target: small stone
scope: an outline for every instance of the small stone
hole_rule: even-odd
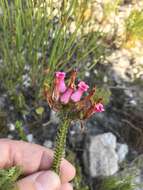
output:
[[[7,137],[9,138],[7,139],[13,139],[13,137],[10,133]]]
[[[30,87],[30,82],[24,81],[23,84],[23,86],[27,87],[26,88]]]
[[[86,71],[85,74],[86,77],[89,77],[90,75],[90,73]]]
[[[137,104],[136,100],[131,100],[130,103],[131,104],[134,106],[138,105]]]
[[[96,76],[98,73],[98,71],[96,69],[93,71]]]
[[[8,126],[10,131],[14,131],[15,129],[15,125],[13,123],[9,123]]]
[[[12,107],[11,105],[9,108],[10,111],[13,111],[14,109],[13,105]]]
[[[28,74],[26,74],[22,76],[23,81],[23,85],[26,87],[29,87],[30,85],[31,78],[30,78]]]
[[[40,52],[39,53],[38,51],[37,56],[39,60],[42,56],[42,53]]]
[[[108,81],[108,77],[106,76],[104,76],[103,81],[105,83],[109,82]]]
[[[30,65],[26,64],[24,67],[25,72],[26,71],[29,71],[30,69]]]
[[[128,149],[128,145],[127,144],[123,144],[117,143],[117,149],[118,159],[119,163],[120,163],[125,160],[126,155],[127,155],[129,150]]]
[[[57,113],[52,110],[50,116],[50,121],[53,123],[58,124],[60,121],[58,115],[57,117]]]
[[[0,97],[0,109],[3,109],[5,106],[5,98],[4,97]]]
[[[28,134],[27,137],[28,142],[33,142],[33,134]]]
[[[131,98],[133,98],[133,94],[131,90],[127,89],[124,91],[127,96]]]
[[[52,148],[53,146],[53,142],[49,140],[47,140],[43,143],[43,147],[44,146],[47,148]]]

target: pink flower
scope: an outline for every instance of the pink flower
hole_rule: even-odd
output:
[[[72,94],[74,90],[74,89],[70,87],[70,89],[69,87],[61,97],[60,100],[63,104],[67,104],[69,101]]]
[[[59,91],[61,93],[65,92],[66,88],[66,86],[64,80],[65,76],[65,72],[56,72],[56,87]]]
[[[102,103],[97,103],[94,108],[94,112],[101,112],[105,111],[104,107]]]
[[[89,86],[83,81],[82,81],[78,84],[78,87],[77,91],[76,91],[72,94],[71,98],[73,102],[78,102],[81,98],[82,94],[88,90]]]

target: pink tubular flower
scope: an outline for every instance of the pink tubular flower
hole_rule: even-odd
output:
[[[97,103],[94,108],[94,112],[101,112],[105,111],[104,107],[102,103]]]
[[[82,94],[88,90],[89,86],[83,81],[82,81],[78,84],[78,88],[77,91],[76,91],[72,94],[71,99],[73,102],[78,102],[81,98]]]
[[[66,88],[66,86],[64,80],[65,76],[65,72],[56,72],[56,87],[59,91],[61,93],[65,92]]]
[[[69,101],[72,94],[74,90],[73,88],[69,87],[63,95],[61,96],[60,100],[63,104],[67,104]]]

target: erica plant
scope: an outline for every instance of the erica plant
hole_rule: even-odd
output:
[[[83,81],[79,81],[77,85],[76,86],[77,76],[77,71],[73,71],[68,79],[67,77],[66,79],[66,74],[65,72],[61,72],[57,71],[53,77],[53,82],[45,82],[44,87],[44,96],[47,101],[49,105],[54,111],[58,112],[60,119],[60,124],[57,135],[56,139],[56,143],[53,164],[53,170],[57,173],[61,172],[60,171],[60,164],[64,156],[65,150],[67,133],[70,126],[71,121],[77,121],[77,120],[81,121],[86,120],[90,117],[95,113],[104,111],[103,101],[102,97],[97,96],[96,93],[96,89],[95,87],[88,92],[89,86]]]

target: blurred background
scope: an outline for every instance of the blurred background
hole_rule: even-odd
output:
[[[4,137],[12,139],[23,139],[33,143],[37,143],[49,148],[54,148],[54,142],[59,121],[57,114],[50,109],[42,94],[44,81],[51,80],[55,71],[63,71],[70,73],[75,67],[78,71],[79,79],[83,79],[89,84],[91,88],[95,85],[100,88],[105,89],[104,96],[108,98],[104,113],[97,113],[84,124],[84,128],[82,130],[79,122],[73,123],[70,128],[67,142],[68,150],[66,153],[68,159],[76,166],[77,171],[77,175],[73,183],[75,190],[143,190],[143,85],[143,0],[30,0],[26,1],[22,0],[1,0],[0,3],[0,138]]]

